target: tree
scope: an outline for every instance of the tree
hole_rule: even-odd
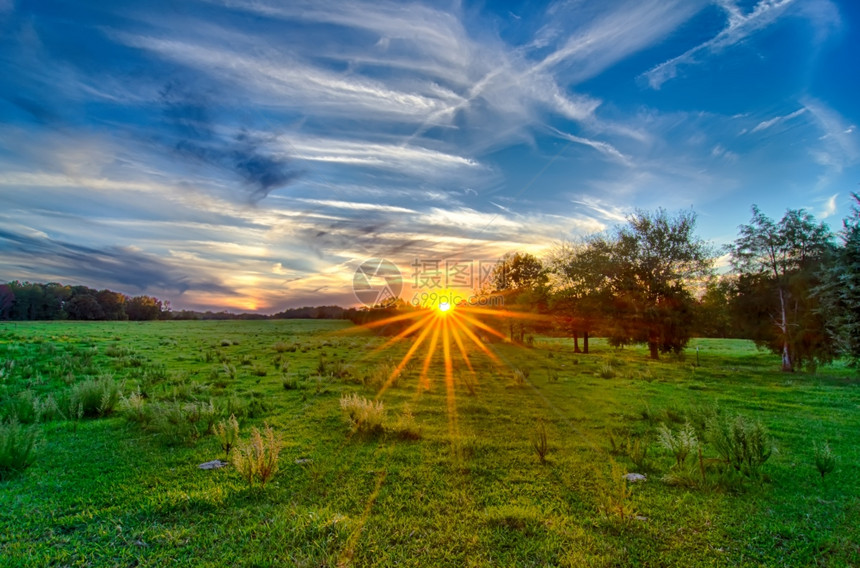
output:
[[[822,270],[820,286],[813,291],[820,302],[826,328],[835,341],[837,350],[848,358],[854,366],[860,364],[860,206],[860,195],[851,194],[855,201],[851,215],[843,221],[843,228],[840,234],[842,245],[833,251],[832,261]]]
[[[102,289],[95,296],[104,313],[104,318],[108,320],[127,320],[128,316],[125,311],[125,304],[128,298],[123,294],[106,289]]]
[[[713,254],[703,241],[694,235],[696,216],[692,211],[682,211],[672,218],[664,209],[658,209],[654,214],[638,211],[628,218],[628,224],[609,237],[594,238],[590,243],[605,270],[605,281],[602,292],[607,301],[603,312],[609,323],[610,340],[617,345],[629,343],[644,343],[648,345],[650,358],[658,360],[660,352],[680,352],[689,340],[692,331],[694,299],[691,292],[692,285],[710,274]]]
[[[105,314],[96,297],[90,294],[77,294],[66,304],[66,311],[71,319],[82,320],[104,320]]]
[[[764,214],[753,204],[753,216],[750,223],[739,227],[739,237],[729,248],[734,269],[741,275],[743,287],[738,301],[749,304],[750,298],[761,310],[748,310],[747,313],[766,312],[772,325],[759,326],[753,339],[781,354],[783,371],[792,372],[796,364],[830,359],[832,351],[812,289],[818,285],[818,274],[832,249],[832,235],[825,224],[815,222],[814,217],[803,209],[788,210],[778,224]]]
[[[15,295],[11,287],[5,284],[0,285],[0,320],[7,319],[9,316],[12,307],[15,302]]]
[[[131,298],[126,302],[125,309],[128,319],[136,321],[155,320],[160,318],[162,314],[162,302],[156,298],[143,295]]]
[[[705,285],[705,289],[696,306],[696,319],[695,330],[696,334],[705,337],[723,338],[738,337],[733,321],[732,312],[732,302],[737,291],[736,279],[729,275],[725,275],[710,279]]]
[[[563,243],[550,253],[548,260],[549,269],[553,277],[549,311],[553,314],[558,326],[574,338],[574,353],[589,353],[589,335],[601,321],[605,306],[610,299],[607,295],[608,289],[607,269],[610,249],[606,242],[597,237],[578,243]],[[584,340],[581,352],[579,345],[580,334]]]
[[[539,259],[528,253],[509,253],[502,258],[501,262],[497,264],[492,275],[491,280],[493,291],[504,294],[506,309],[510,311],[540,313],[546,311],[548,286],[548,277],[543,265]],[[507,321],[511,340],[517,339],[522,343],[527,327],[526,318],[512,317],[508,316]]]

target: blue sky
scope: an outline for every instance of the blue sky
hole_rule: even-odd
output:
[[[858,32],[860,8],[850,0],[668,0],[448,3],[241,0],[72,2],[0,0],[0,280],[58,281],[168,298],[176,308],[276,311],[288,306],[355,303],[351,289],[354,270],[367,257],[389,258],[408,276],[413,259],[490,259],[512,250],[540,253],[558,242],[611,227],[636,208],[693,208],[699,215],[699,235],[719,245],[731,241],[755,202],[773,218],[789,208],[804,207],[837,228],[860,181]]]

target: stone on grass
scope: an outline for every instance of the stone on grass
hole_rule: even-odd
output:
[[[211,461],[200,464],[198,468],[206,470],[218,469],[228,465],[228,462],[217,459]]]
[[[633,483],[644,481],[646,481],[647,477],[646,475],[638,473],[629,473],[624,476],[627,481]]]

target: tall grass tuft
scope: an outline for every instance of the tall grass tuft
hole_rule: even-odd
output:
[[[539,418],[536,425],[532,438],[532,447],[537,455],[541,464],[545,464],[549,449],[548,437],[547,433],[546,426],[543,420]]]
[[[738,415],[734,417],[715,417],[709,421],[706,434],[708,440],[719,455],[725,465],[749,478],[759,478],[761,466],[770,458],[774,450],[774,443],[763,425],[759,422]]]
[[[22,426],[17,419],[13,418],[5,423],[0,423],[0,480],[6,480],[21,472],[31,465],[35,459],[35,450],[38,433],[37,427]]]
[[[352,427],[353,431],[363,433],[373,434],[382,433],[384,430],[384,422],[385,410],[382,401],[372,401],[356,394],[355,392],[350,395],[345,395],[341,397],[340,402],[341,409],[345,414]]]
[[[231,414],[230,418],[226,422],[222,420],[215,427],[214,432],[219,441],[221,447],[225,454],[225,458],[229,456],[231,450],[236,444],[239,438],[239,425],[235,415]]]
[[[814,462],[822,480],[823,480],[825,476],[835,470],[836,462],[836,458],[831,449],[827,441],[822,444],[816,443],[813,444],[814,456]]]
[[[70,393],[71,402],[74,407],[80,406],[83,411],[83,416],[90,417],[110,415],[120,401],[120,388],[110,375],[104,375],[96,379],[88,379],[73,386]]]
[[[682,467],[688,456],[692,452],[698,447],[698,441],[693,427],[690,423],[686,423],[682,429],[675,433],[663,423],[658,430],[658,440],[661,445],[672,453],[676,461],[675,466],[679,469]]]
[[[255,426],[251,431],[251,436],[249,440],[238,445],[232,457],[232,463],[241,476],[248,481],[249,487],[253,487],[255,480],[259,481],[263,488],[278,470],[278,458],[283,445],[282,441],[268,424],[264,424],[263,434]]]

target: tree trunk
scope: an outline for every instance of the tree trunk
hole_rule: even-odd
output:
[[[781,322],[779,326],[783,337],[782,360],[782,372],[792,372],[794,371],[789,348],[788,326],[787,315],[784,292],[780,287],[779,292],[781,315]]]
[[[648,345],[650,354],[650,358],[654,360],[659,360],[659,355],[658,342],[653,340],[648,342]]]
[[[585,330],[583,338],[583,353],[588,355],[589,351],[589,332]]]
[[[581,351],[579,345],[579,335],[577,331],[573,331],[574,347],[574,353],[580,353]]]

